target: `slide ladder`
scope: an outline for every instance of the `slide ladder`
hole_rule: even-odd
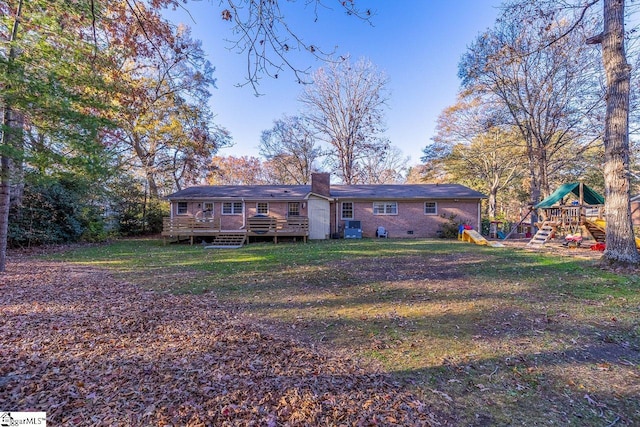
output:
[[[606,221],[602,219],[598,219],[594,220],[585,220],[584,223],[585,227],[596,241],[600,243],[604,243],[606,239]],[[636,247],[640,249],[640,238],[635,236]]]
[[[551,239],[554,233],[554,227],[549,224],[549,223],[545,221],[531,240],[526,246],[529,247],[541,247]]]
[[[587,230],[592,236],[596,242],[600,243],[604,243],[606,239],[606,224],[604,220],[595,220],[593,221],[589,220],[585,220],[584,225]]]

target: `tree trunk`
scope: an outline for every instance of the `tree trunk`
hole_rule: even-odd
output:
[[[488,215],[490,220],[494,220],[496,216],[497,208],[497,199],[498,187],[493,186],[490,190],[488,200]]]
[[[540,200],[541,193],[539,180],[535,171],[533,167],[530,176],[531,181],[530,186],[530,204],[532,207],[538,204]],[[531,230],[533,235],[535,235],[537,228],[536,224],[539,218],[536,210],[531,210]]]
[[[2,100],[3,104],[2,127],[2,136],[0,144],[8,149],[5,154],[0,156],[0,272],[4,272],[6,269],[7,245],[8,241],[8,228],[10,204],[11,180],[11,160],[9,156],[13,143],[15,122],[13,120],[14,113],[10,101],[5,98]],[[7,75],[11,76],[14,59],[18,55],[13,44],[17,38],[19,22],[21,17],[23,2],[22,0],[18,4],[11,34],[7,68]]]
[[[604,173],[606,201],[605,205],[607,222],[606,229],[606,248],[603,259],[615,263],[639,263],[640,259],[635,243],[631,217],[629,167],[629,121],[630,67],[627,62],[624,44],[624,0],[604,0],[604,30],[601,38],[603,61],[607,80],[605,130],[604,142],[605,148],[605,160]]]
[[[155,174],[154,176],[153,172],[147,170],[146,175],[150,197],[154,199],[158,199],[159,197],[159,192],[157,183],[155,179]]]
[[[18,155],[10,163],[10,177],[11,181],[10,192],[10,208],[16,206],[21,206],[24,198],[25,176],[24,159],[23,154],[25,145],[24,134],[24,114],[18,112],[12,108],[10,117],[11,139],[11,145]]]
[[[540,199],[546,198],[551,194],[549,182],[549,163],[546,149],[544,144],[540,144],[539,151],[539,155],[538,164],[539,168],[538,175],[538,187],[540,193],[537,202],[541,201]]]
[[[0,158],[0,272],[4,272],[6,268],[7,245],[8,239],[8,226],[10,203],[10,163],[8,155],[2,155]],[[2,133],[2,145],[8,145],[7,140],[8,131],[4,130]],[[3,125],[6,125],[6,118],[9,113],[10,115],[10,109],[5,106],[5,110],[3,116]]]

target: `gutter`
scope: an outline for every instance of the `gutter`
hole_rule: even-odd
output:
[[[240,229],[245,229],[246,227],[246,223],[247,213],[245,200],[246,199],[242,198],[243,208],[243,223]]]
[[[339,203],[340,203],[336,197],[335,200],[335,205],[334,203],[335,209],[335,218],[334,229],[334,233],[337,234],[339,233],[339,215],[340,207]]]

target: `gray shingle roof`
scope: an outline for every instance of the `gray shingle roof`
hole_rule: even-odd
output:
[[[332,185],[330,190],[332,198],[353,199],[472,199],[487,198],[484,194],[458,184],[408,184],[406,185]],[[220,186],[196,186],[185,189],[172,194],[166,197],[170,200],[215,199],[229,199],[262,200],[266,199],[297,200],[304,199],[311,191],[311,185],[224,185]]]
[[[174,200],[183,199],[187,200],[192,199],[236,199],[240,198],[249,199],[268,199],[272,198],[285,199],[292,199],[299,200],[304,198],[311,190],[311,185],[217,185],[213,186],[198,186],[190,187],[167,196],[168,200]]]
[[[486,198],[485,195],[462,185],[456,184],[408,184],[404,185],[350,185],[352,186],[338,185],[331,185],[331,195],[338,198],[369,199],[379,198],[382,199],[422,199],[426,198],[433,199],[471,199]]]

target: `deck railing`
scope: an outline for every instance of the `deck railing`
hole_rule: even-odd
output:
[[[275,236],[281,235],[300,236],[304,237],[308,236],[309,230],[309,222],[308,217],[298,216],[297,216],[284,219],[272,217],[254,217],[248,218],[246,228],[247,232],[251,234]]]
[[[568,206],[560,206],[540,209],[541,220],[543,221],[555,223],[560,226],[580,225],[585,218],[603,218],[604,214],[604,205],[572,205]]]
[[[163,227],[162,236],[187,236],[211,232],[220,231],[220,218],[212,219],[198,219],[191,217],[175,217],[173,218],[163,218]]]
[[[245,228],[234,230],[233,231],[239,232],[245,232],[257,235],[277,235],[308,236],[309,224],[308,217],[297,216],[284,219],[272,217],[252,217],[247,219]],[[208,219],[204,220],[191,217],[176,217],[172,218],[163,218],[163,236],[185,236],[215,234],[224,231],[231,231],[221,229],[220,218]]]

